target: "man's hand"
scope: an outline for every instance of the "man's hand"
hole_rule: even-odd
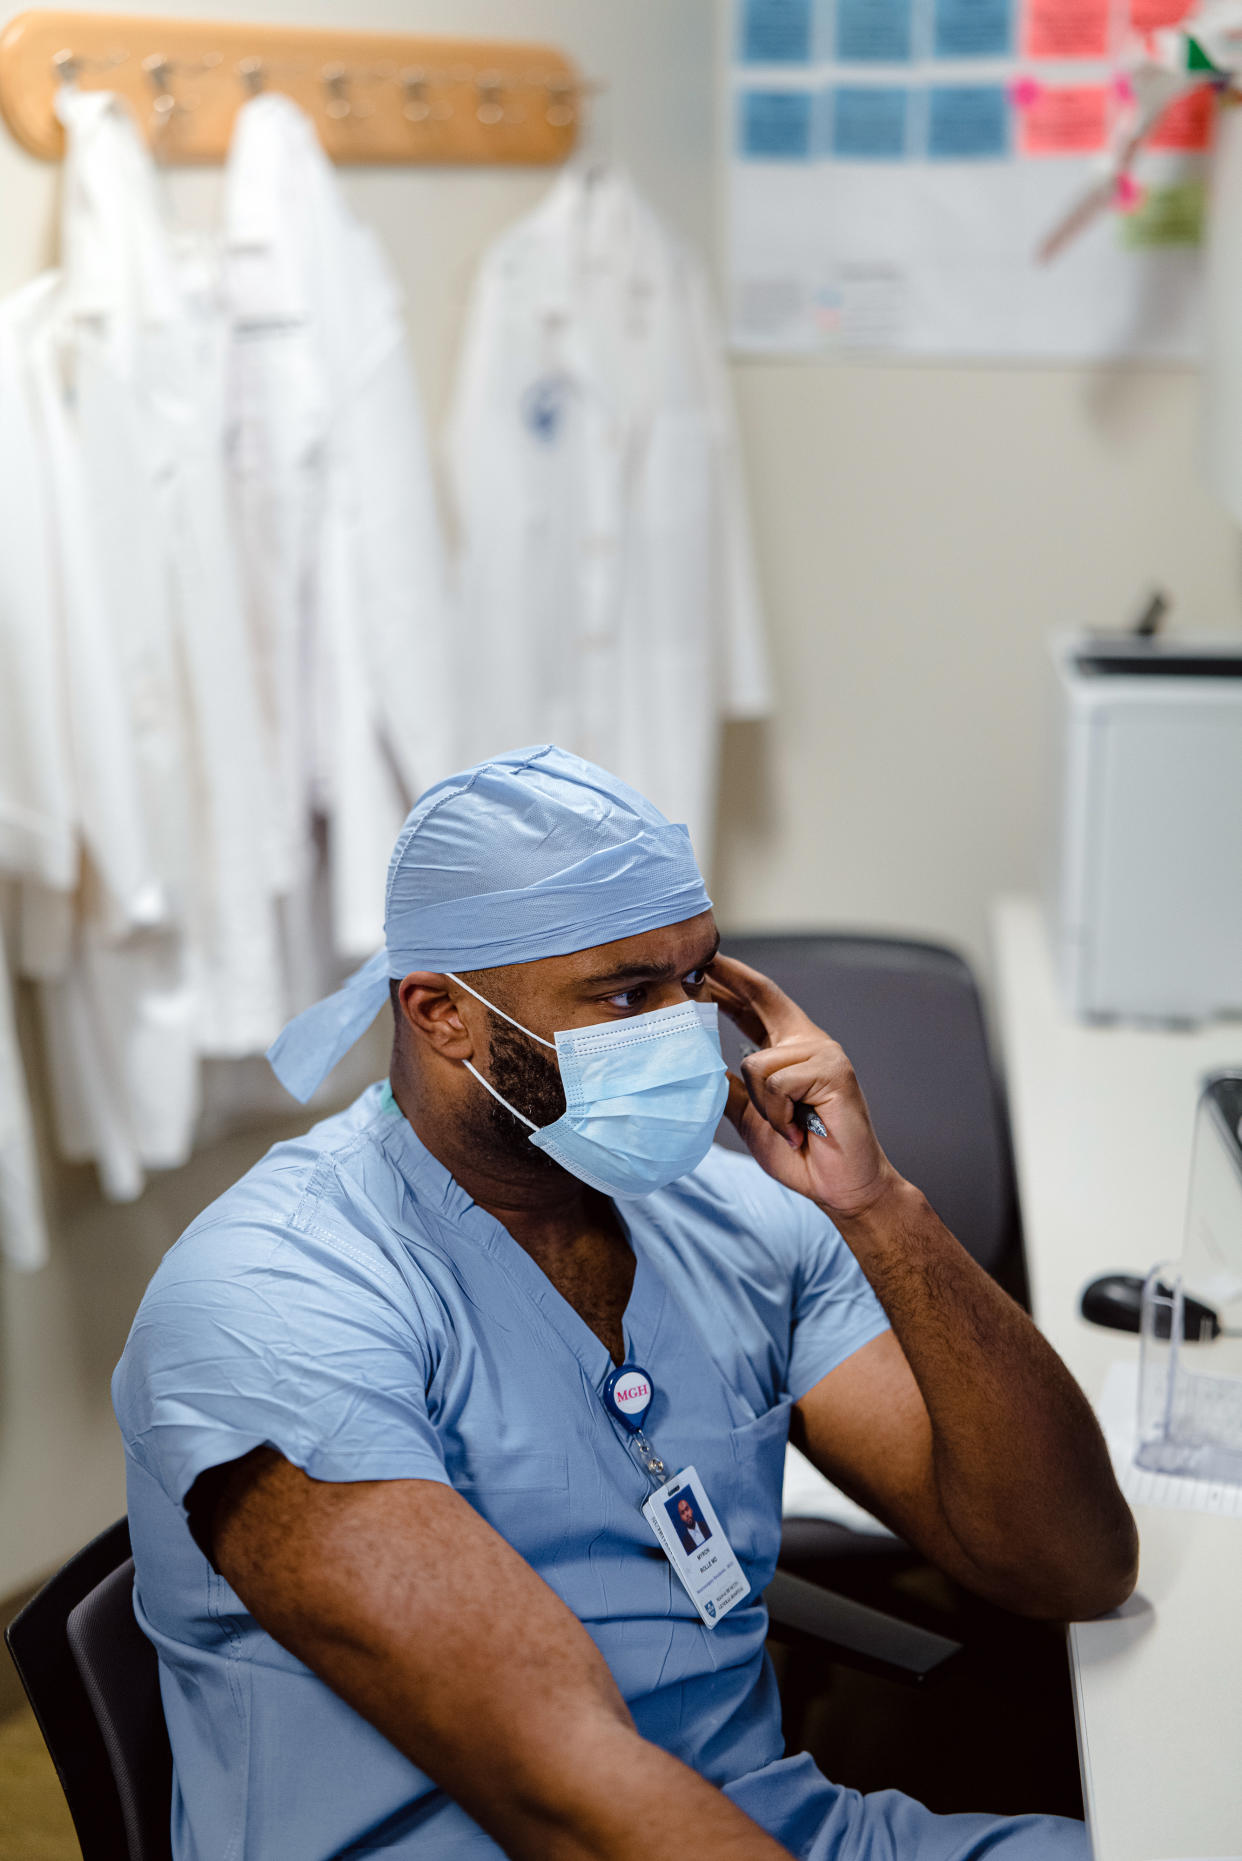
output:
[[[757,1048],[741,1062],[741,1084],[731,1073],[727,1114],[757,1160],[769,1175],[819,1204],[834,1219],[856,1215],[873,1206],[899,1178],[878,1144],[861,1089],[845,1052],[770,980],[735,959],[720,955],[707,972],[711,997]],[[800,1103],[815,1109],[829,1136],[806,1135],[795,1119],[794,1109]]]
[[[756,1159],[777,1180],[816,1202],[833,1220],[876,1293],[893,1327],[834,1369],[796,1404],[793,1438],[822,1471],[968,1587],[1019,1612],[1058,1618],[1086,1617],[1118,1605],[1134,1586],[1138,1535],[1112,1471],[1103,1437],[1083,1394],[1032,1322],[947,1231],[919,1191],[901,1177],[882,1152],[851,1065],[838,1045],[767,979],[731,958],[717,957],[709,972],[713,998],[758,1049],[741,1064],[745,1088],[730,1075],[729,1115]],[[829,1136],[805,1135],[793,1118],[798,1101],[815,1108]]]
[[[576,1618],[513,1549],[450,1487],[424,1479],[330,1484],[312,1479],[270,1448],[260,1448],[195,1483],[190,1509],[204,1490],[212,1501],[202,1529],[219,1569],[257,1621],[457,1801],[517,1861],[644,1861],[668,1848],[734,1861],[790,1861],[786,1852],[716,1789],[674,1758],[640,1738],[600,1653]]]

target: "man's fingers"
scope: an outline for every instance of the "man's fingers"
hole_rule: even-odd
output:
[[[775,1041],[812,1025],[806,1015],[773,981],[736,959],[718,953],[709,968],[709,980],[723,986],[723,991],[737,1003],[739,1012],[760,1025],[763,1040]],[[721,995],[722,1004],[739,1025],[743,1023]]]
[[[766,1134],[785,1136],[785,1132],[774,1132],[765,1113],[753,1103],[745,1085],[734,1073],[728,1072],[728,1095],[725,1110],[727,1116],[738,1133],[752,1150],[756,1141]],[[799,1132],[796,1148],[801,1146],[801,1136]]]
[[[816,1040],[802,1039],[787,1040],[748,1054],[742,1062],[744,1076],[767,1080],[794,1098],[805,1097],[808,1087],[834,1092],[847,1089],[854,1076],[848,1058],[838,1044],[821,1035]],[[784,1076],[787,1072],[792,1076],[788,1082]]]
[[[742,1078],[754,1109],[773,1128],[792,1142],[794,1135],[801,1144],[801,1135],[793,1119],[794,1103],[784,1092],[773,1086],[761,1062],[771,1056],[765,1053],[749,1055],[742,1063]]]
[[[767,1032],[762,1021],[743,996],[726,986],[722,979],[714,975],[714,965],[708,970],[706,979],[710,997],[746,1038],[757,1046],[762,1046],[767,1041]]]

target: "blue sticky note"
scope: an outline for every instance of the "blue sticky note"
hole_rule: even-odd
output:
[[[906,156],[908,148],[909,92],[905,87],[849,85],[835,87],[831,96],[830,149],[835,158],[846,160],[900,160]]]
[[[837,0],[835,31],[835,56],[839,62],[909,62],[912,57],[912,0]]]
[[[941,160],[971,160],[1003,158],[1010,152],[1010,99],[1003,85],[931,86],[928,95],[928,157]]]
[[[1013,0],[935,0],[933,19],[933,52],[936,57],[957,58],[1008,56],[1013,49]]]
[[[739,144],[744,156],[755,159],[780,160],[808,160],[812,152],[812,96],[810,92],[797,90],[747,90],[741,94],[739,102]]]
[[[743,63],[776,64],[806,64],[812,56],[813,0],[741,0],[740,58]]]

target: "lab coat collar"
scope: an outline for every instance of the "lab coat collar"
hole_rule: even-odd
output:
[[[587,267],[601,266],[629,273],[634,286],[653,290],[659,247],[659,226],[626,170],[618,166],[585,161],[569,163],[526,225],[530,236],[544,248],[538,270],[541,309],[546,316],[570,318],[581,304]]]
[[[127,104],[112,92],[80,92],[64,86],[56,96],[56,110],[66,130],[66,155],[62,197],[61,251],[68,291],[68,309],[78,317],[111,319],[114,339],[121,340],[121,325],[172,323],[184,312],[170,235],[159,196],[154,162],[135,129]]]

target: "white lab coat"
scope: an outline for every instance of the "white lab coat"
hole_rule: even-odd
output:
[[[29,1271],[44,1264],[48,1256],[48,1233],[41,1192],[37,1155],[15,1023],[9,973],[0,926],[0,1258]]]
[[[32,880],[67,897],[76,884],[79,858],[54,577],[51,522],[45,477],[37,468],[40,444],[34,396],[24,353],[25,331],[48,294],[41,279],[0,303],[0,879]],[[4,927],[0,923],[0,1255],[16,1265],[35,1268],[46,1260],[48,1243],[25,1079],[16,1037]]]
[[[34,410],[34,444],[27,467],[42,486],[51,561],[51,607],[43,628],[60,642],[60,698],[71,779],[76,891],[27,861],[21,925],[22,968],[39,978],[59,1145],[69,1158],[95,1159],[106,1194],[121,1199],[140,1193],[146,1166],[172,1167],[189,1157],[198,1109],[201,1055],[261,1052],[282,1025],[283,1007],[274,906],[272,807],[247,630],[237,577],[223,459],[225,338],[214,269],[176,246],[164,223],[151,161],[122,105],[104,93],[59,95],[66,132],[60,275],[49,274],[7,307],[22,320],[15,342]]]
[[[276,933],[273,801],[233,535],[223,455],[226,336],[212,265],[175,245],[163,218],[153,165],[124,107],[105,94],[64,91],[58,101],[67,131],[62,242],[67,298],[64,340],[77,386],[76,427],[83,473],[99,522],[96,542],[102,584],[127,622],[123,651],[148,830],[168,896],[164,918],[181,932],[187,1025],[199,1052],[228,1057],[262,1051],[282,1024],[283,1004]],[[165,988],[178,967],[162,949],[152,956]]]
[[[253,631],[263,675],[265,720],[279,777],[282,872],[295,889],[291,919],[310,908],[306,855],[312,810],[327,819],[334,953],[350,959],[371,953],[382,940],[384,875],[393,842],[413,798],[452,767],[449,623],[441,540],[419,404],[407,354],[398,290],[373,235],[355,220],[308,118],[284,96],[252,98],[238,114],[229,158],[225,210],[226,290],[233,329],[229,447]],[[290,946],[313,947],[313,933],[291,921]]]
[[[21,787],[24,762],[28,788],[37,776],[46,794],[55,768],[55,831],[43,836],[43,855],[28,833],[24,850],[9,834],[1,864],[22,882],[24,968],[84,997],[71,1034],[76,1045],[104,1007],[92,975],[93,943],[117,940],[161,921],[164,906],[143,823],[119,637],[101,586],[93,543],[96,515],[84,480],[66,395],[56,328],[64,298],[63,281],[53,272],[13,295],[1,310],[5,410],[0,451],[5,489],[0,525],[4,563],[5,655],[20,712],[6,732],[0,788],[10,799]],[[42,1257],[46,1241],[14,1238],[14,1228],[31,1225],[37,1182],[26,1111],[17,1104],[22,1075],[11,1043],[1,1065],[9,1248],[22,1261]],[[97,1157],[107,1183],[133,1194],[133,1144],[100,1147],[77,1108],[86,1073],[71,1063],[74,1098],[56,1096],[59,1130],[68,1155]],[[124,1118],[126,1100],[115,1079],[97,1097],[110,1120]],[[162,1097],[158,1116],[166,1121],[170,1100]],[[90,924],[76,925],[84,901]],[[0,815],[12,816],[11,802],[0,801]],[[2,1017],[11,1037],[11,1011]]]
[[[177,789],[177,771],[160,759],[147,769],[143,752],[147,737],[168,735],[167,707],[176,694],[151,677],[141,631],[151,620],[138,597],[137,569],[154,530],[111,531],[117,495],[130,485],[136,467],[115,419],[100,430],[96,470],[83,436],[90,426],[91,369],[75,347],[65,284],[53,275],[44,281],[43,303],[25,331],[24,351],[38,403],[38,434],[27,468],[44,479],[51,522],[55,598],[43,624],[62,638],[61,676],[81,859],[79,889],[73,895],[28,875],[23,898],[23,967],[40,982],[59,1143],[65,1156],[97,1162],[105,1192],[121,1200],[141,1192],[144,1165],[180,1163],[189,1153],[197,1102],[197,1065],[193,1009],[170,916],[170,885],[158,861],[151,827]]]
[[[710,861],[721,718],[762,716],[771,707],[766,658],[721,347],[700,268],[618,171],[572,167],[563,173],[541,206],[502,237],[481,266],[471,301],[449,436],[450,469],[460,542],[460,673],[464,712],[463,761],[533,740],[554,739],[622,775],[674,819],[688,822],[702,864]]]

